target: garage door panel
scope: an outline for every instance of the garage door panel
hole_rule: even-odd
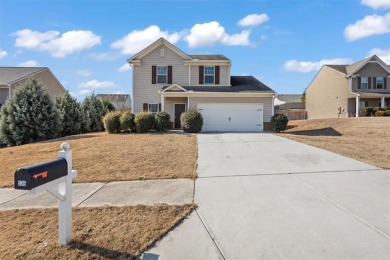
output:
[[[258,132],[263,130],[263,104],[249,103],[221,104],[222,103],[203,103],[198,105],[198,111],[202,114],[204,121],[202,131],[206,132],[211,131],[256,131]]]

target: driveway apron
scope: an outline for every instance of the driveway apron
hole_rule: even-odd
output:
[[[171,232],[151,250],[162,259],[186,258],[191,259],[259,259],[263,258],[306,259],[390,259],[390,172],[346,157],[270,134],[242,133],[227,133],[223,134],[198,134],[198,178],[195,185],[195,202],[199,207],[188,220]],[[173,253],[176,249],[185,245],[182,240],[194,241],[188,249],[186,255]],[[194,222],[193,217],[198,217],[197,228],[203,228],[205,232],[193,232],[183,224]],[[197,254],[196,245],[200,246],[201,242],[208,245],[210,255]],[[169,240],[169,249],[165,247],[165,240]]]

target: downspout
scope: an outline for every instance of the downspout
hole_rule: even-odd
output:
[[[271,116],[274,116],[274,103],[275,95],[273,95],[272,98],[272,106],[271,110],[272,108],[271,112]]]
[[[359,113],[360,103],[359,105],[360,99],[360,94],[356,93],[352,91],[352,77],[351,75],[347,75],[347,77],[349,81],[349,89],[351,93],[351,94],[355,95],[355,102],[356,112],[355,117],[359,117]],[[348,106],[348,103],[347,104]]]
[[[134,113],[134,65],[131,63],[128,64],[133,68],[132,73],[133,73],[132,78],[132,84],[131,99],[131,113],[135,114]]]

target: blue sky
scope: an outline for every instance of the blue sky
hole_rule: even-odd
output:
[[[323,63],[345,64],[355,62],[370,55],[375,54],[390,64],[390,0],[293,0],[185,1],[174,0],[162,1],[87,0],[83,1],[61,0],[42,1],[38,0],[2,0],[0,4],[0,66],[38,66],[49,67],[63,85],[80,100],[90,93],[131,93],[132,83],[132,71],[125,61],[137,52],[162,36],[168,39],[183,51],[189,54],[223,54],[232,60],[232,75],[253,75],[280,94],[295,93],[302,93]]]

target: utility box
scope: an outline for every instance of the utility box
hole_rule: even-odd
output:
[[[30,166],[17,169],[14,176],[14,185],[15,189],[27,190],[31,190],[37,187],[55,180],[65,176],[68,174],[68,165],[66,159],[62,158],[57,158],[57,159],[37,164]]]

